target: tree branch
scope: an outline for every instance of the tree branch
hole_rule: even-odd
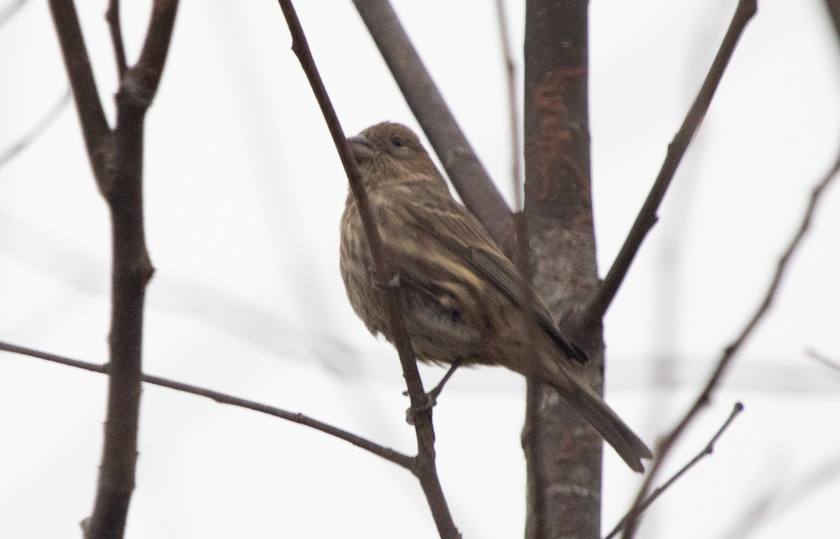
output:
[[[654,490],[635,511],[637,517],[642,513],[661,495],[674,483],[691,468],[704,457],[711,454],[714,449],[714,445],[737,416],[744,408],[743,403],[737,402],[734,407],[728,418],[702,451],[698,454],[667,481],[661,486]],[[616,536],[620,532],[630,513],[628,512],[604,539],[610,539]]]
[[[590,358],[585,375],[592,389],[601,394],[603,383],[603,341],[599,332],[582,337],[570,333],[563,319],[568,313],[580,310],[599,285],[591,197],[588,101],[589,2],[585,0],[527,0],[525,5],[524,78],[524,122],[525,206],[532,265],[531,281],[536,295],[544,302],[567,336],[586,351]],[[541,517],[544,537],[593,538],[600,536],[602,440],[594,428],[549,385],[528,382],[529,397],[540,403],[537,418],[527,417],[523,435],[526,439],[534,431],[533,443],[539,444],[538,463],[530,461],[527,488],[526,539],[538,539]]]
[[[16,12],[25,4],[27,0],[14,0],[6,5],[0,12],[0,29]]]
[[[114,51],[118,74],[118,79],[121,81],[127,69],[127,65],[121,29],[119,0],[110,0],[108,8],[106,12],[106,20],[109,26]]]
[[[685,118],[681,127],[668,147],[667,155],[657,178],[630,231],[619,253],[597,292],[575,323],[581,332],[587,332],[601,321],[619,288],[644,239],[657,220],[657,211],[684,155],[707,111],[736,45],[746,25],[756,12],[756,0],[740,0],[728,30],[697,97]]]
[[[83,133],[88,156],[97,182],[101,190],[102,186],[110,183],[110,177],[113,173],[113,134],[109,128],[99,96],[73,0],[49,0],[49,6],[57,33]]]
[[[829,17],[834,27],[835,31],[835,37],[840,38],[840,0],[825,0],[825,5],[827,9]]]
[[[354,0],[355,5],[414,115],[424,131],[454,186],[467,208],[475,215],[498,245],[504,245],[510,220],[510,211],[458,125],[414,48],[388,0]]]
[[[514,228],[516,241],[514,258],[521,277],[520,288],[523,292],[523,307],[521,311],[524,326],[529,333],[528,344],[525,354],[533,358],[537,357],[532,343],[536,342],[535,332],[536,328],[533,313],[534,292],[531,284],[532,272],[530,261],[529,235],[527,221],[523,212],[523,207],[519,127],[520,123],[517,104],[515,64],[511,50],[507,20],[503,0],[496,0],[496,7],[502,53],[506,73],[511,152],[512,172],[511,178],[514,195]],[[546,498],[544,490],[544,473],[541,456],[538,427],[540,399],[540,394],[537,389],[540,382],[536,373],[530,372],[527,377],[525,428],[522,436],[523,448],[526,458],[527,483],[533,487],[528,491],[533,497],[529,503],[530,509],[528,523],[533,529],[528,536],[538,539],[546,538]]]
[[[4,165],[46,131],[58,117],[69,103],[71,98],[70,90],[68,88],[63,95],[53,106],[40,122],[4,152],[0,153],[0,168]]]
[[[348,442],[371,453],[413,472],[414,458],[378,444],[356,435],[299,413],[295,413],[206,389],[154,376],[143,374],[141,378],[143,382],[211,399],[219,403],[247,409],[276,417],[309,427]],[[0,341],[0,350],[46,360],[52,362],[102,374],[107,374],[108,366],[76,360],[23,347]]]
[[[356,198],[366,237],[373,258],[375,278],[380,283],[392,283],[395,274],[391,260],[382,243],[361,178],[358,168],[338,119],[314,62],[298,17],[290,0],[278,0],[292,37],[292,49],[299,60],[321,109],[344,167],[351,188]],[[413,471],[420,481],[441,539],[458,539],[460,535],[454,524],[439,481],[435,465],[434,433],[431,409],[414,413],[414,423],[418,446],[418,453]],[[386,287],[385,306],[406,382],[412,408],[419,411],[427,401],[399,303],[397,287]]]
[[[150,25],[139,63],[122,76],[117,95],[117,123],[113,133],[108,127],[100,101],[73,0],[50,0],[50,6],[77,106],[88,153],[100,191],[108,203],[111,214],[113,255],[111,321],[109,336],[109,385],[103,454],[93,512],[82,524],[86,539],[119,538],[123,536],[135,478],[142,368],[142,334],[145,287],[154,272],[145,246],[142,192],[143,132],[145,114],[156,92],[167,53],[178,5],[177,0],[154,0]],[[119,37],[118,20],[114,19],[115,48]]]
[[[125,99],[129,100],[133,105],[147,109],[151,104],[159,85],[169,48],[178,6],[178,0],[154,0],[149,26],[141,53],[137,64],[128,70],[126,80],[122,81],[120,92],[125,94]]]
[[[840,363],[834,361],[812,349],[806,350],[806,355],[832,370],[836,373],[840,373]]]
[[[639,510],[655,477],[658,473],[663,463],[678,439],[697,415],[710,401],[713,393],[736,354],[770,308],[792,257],[809,228],[817,205],[822,194],[840,170],[840,152],[834,163],[824,178],[813,188],[810,199],[801,223],[796,233],[778,262],[773,278],[760,305],[736,339],[726,347],[705,387],[680,422],[658,445],[654,461],[628,515],[624,528],[623,539],[630,539],[634,536],[639,516]]]
[[[769,521],[778,518],[824,487],[832,484],[840,475],[840,459],[836,450],[833,457],[812,468],[808,473],[803,475],[792,484],[776,491],[767,491],[747,509],[724,537],[726,539],[744,539],[751,535],[755,530],[764,525]]]

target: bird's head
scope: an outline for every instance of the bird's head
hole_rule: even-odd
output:
[[[384,183],[399,183],[416,180],[422,177],[431,179],[445,188],[445,182],[415,133],[404,125],[388,122],[384,122],[365,129],[358,135],[348,138],[351,150],[360,169],[365,184],[370,187]]]

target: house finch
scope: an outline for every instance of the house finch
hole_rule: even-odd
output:
[[[536,297],[532,303],[533,317],[539,327],[533,341],[527,338],[520,275],[512,262],[503,254],[476,218],[451,197],[448,187],[416,135],[406,126],[387,122],[375,125],[348,139],[358,166],[382,240],[398,273],[398,293],[414,352],[420,361],[437,364],[500,365],[524,375],[534,374],[558,391],[615,449],[633,470],[643,472],[641,458],[652,458],[648,448],[590,387],[584,374],[585,353],[564,338],[544,304]],[[351,305],[369,330],[394,342],[384,307],[384,290],[372,283],[372,259],[353,192],[349,193],[341,223],[340,269]]]

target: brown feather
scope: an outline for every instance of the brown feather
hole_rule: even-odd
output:
[[[633,470],[643,471],[640,459],[652,457],[648,448],[590,387],[584,374],[585,353],[564,337],[544,304],[536,298],[532,307],[542,333],[535,343],[525,342],[522,311],[524,302],[520,276],[512,262],[501,252],[475,217],[453,199],[444,180],[413,131],[399,124],[383,123],[366,129],[358,136],[348,139],[356,157],[382,239],[401,278],[399,295],[414,350],[419,361],[449,364],[460,358],[464,364],[500,365],[525,375],[533,369],[577,409],[615,449]],[[341,222],[341,272],[351,305],[370,331],[392,341],[384,307],[384,292],[372,284],[371,273],[372,262],[355,199],[350,193]],[[537,358],[530,357],[527,350],[537,350]]]

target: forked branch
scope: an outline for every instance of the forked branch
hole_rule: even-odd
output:
[[[306,75],[334,141],[356,200],[364,226],[365,234],[372,255],[376,280],[381,283],[391,283],[395,274],[388,252],[384,249],[361,178],[357,165],[309,49],[302,27],[290,0],[278,0],[292,37],[292,49],[297,56]],[[431,410],[427,409],[413,414],[418,450],[414,471],[420,482],[426,497],[441,539],[458,539],[460,535],[453,521],[438,478],[435,464],[434,433]],[[394,287],[386,287],[385,307],[406,382],[412,409],[422,410],[427,401],[398,299],[398,290]]]
[[[89,60],[74,3],[70,0],[50,0],[49,4],[58,35],[65,64],[79,115],[88,154],[100,192],[107,201],[111,214],[113,260],[108,374],[109,378],[104,444],[93,513],[81,523],[86,539],[121,538],[124,533],[128,510],[135,482],[142,367],[142,338],[145,289],[153,271],[145,244],[142,187],[144,117],[155,95],[168,51],[178,5],[178,0],[154,0],[146,39],[137,65],[125,70],[116,1],[112,1],[109,19],[118,57],[118,68],[122,71],[117,96],[117,121],[113,132],[107,124]]]
[[[146,383],[212,399],[217,402],[251,410],[276,417],[312,428],[348,442],[371,453],[413,472],[414,458],[371,441],[359,436],[299,413],[295,413],[199,387],[154,376],[143,374],[141,380]],[[68,358],[0,341],[0,350],[46,360],[52,362],[102,374],[107,374],[107,366]]]
[[[510,211],[452,115],[441,94],[419,57],[388,0],[354,0],[355,5],[415,117],[422,128],[464,204],[478,219],[498,245],[504,245],[507,228],[510,224]]]
[[[631,229],[619,253],[594,297],[585,309],[576,323],[580,331],[587,332],[601,321],[625,277],[644,239],[657,220],[657,211],[686,151],[708,110],[714,95],[737,43],[747,24],[757,11],[756,0],[740,0],[733,18],[712,65],[698,94],[681,127],[668,147],[667,155],[658,176]]]
[[[654,461],[627,517],[622,537],[626,539],[630,539],[634,536],[639,515],[639,509],[643,504],[649,489],[665,460],[677,441],[697,415],[710,401],[713,393],[735,356],[769,310],[775,298],[778,289],[788,267],[790,261],[809,229],[818,203],[825,190],[840,170],[840,151],[834,163],[824,178],[813,188],[808,206],[797,231],[779,260],[772,280],[761,303],[740,334],[723,352],[714,371],[696,400],[678,424],[658,445]]]
[[[704,457],[713,453],[714,446],[717,441],[738,415],[744,408],[743,403],[737,402],[734,407],[728,418],[700,453],[699,453],[667,481],[661,486],[655,489],[643,502],[635,511],[636,518],[642,513],[660,496],[673,484]],[[606,535],[604,539],[610,539],[616,536],[621,530],[630,515],[629,511],[619,522],[610,533]]]

